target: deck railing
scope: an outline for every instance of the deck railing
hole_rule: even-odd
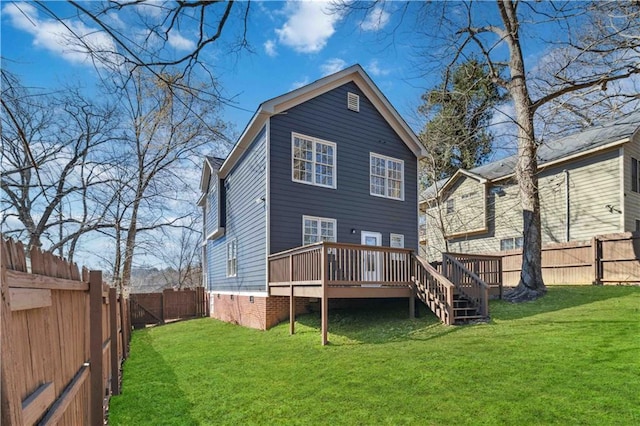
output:
[[[489,286],[491,296],[497,295],[501,300],[503,295],[502,272],[502,256],[472,254],[460,253],[444,253],[447,255],[454,258],[459,262],[467,269],[475,274],[485,283]]]
[[[269,257],[269,285],[285,284],[306,285],[322,285],[322,264],[327,272],[326,285],[333,286],[371,285],[398,286],[407,286],[411,283],[412,269],[412,249],[407,249],[339,243],[322,242],[277,253]]]
[[[457,291],[476,305],[481,315],[488,316],[489,286],[477,275],[468,269],[459,261],[454,257],[447,253],[443,253],[442,274],[455,284]]]
[[[454,292],[455,288],[454,284],[423,259],[419,257],[415,256],[415,262],[414,281],[418,298],[424,302],[445,324],[451,325],[455,322],[453,307]]]

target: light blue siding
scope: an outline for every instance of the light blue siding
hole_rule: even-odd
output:
[[[218,179],[215,174],[210,178],[209,189],[209,193],[207,194],[206,213],[206,236],[217,230],[219,225],[218,214],[218,188],[216,184]]]
[[[263,129],[234,168],[221,183],[225,208],[221,210],[225,216],[225,235],[207,243],[209,289],[213,291],[266,291],[266,201],[266,163],[266,135]],[[226,271],[227,253],[227,242],[233,239],[237,240],[237,259],[238,272],[236,277],[227,277]]]

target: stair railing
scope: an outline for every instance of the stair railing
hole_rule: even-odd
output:
[[[412,278],[416,288],[416,294],[444,324],[451,325],[455,322],[453,307],[453,301],[455,286],[449,280],[423,259],[414,255],[414,275]]]
[[[442,273],[455,287],[457,291],[473,303],[477,308],[480,315],[487,317],[489,313],[488,305],[489,295],[489,286],[473,272],[468,269],[459,261],[455,257],[443,252]]]

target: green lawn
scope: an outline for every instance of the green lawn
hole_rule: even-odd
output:
[[[416,320],[408,320],[405,301],[383,310],[364,309],[330,312],[328,347],[320,346],[319,315],[302,316],[297,323],[297,334],[289,337],[287,322],[263,333],[210,319],[201,319],[133,332],[131,355],[124,368],[123,395],[111,398],[110,423],[114,425],[266,424],[431,425],[529,424],[640,425],[640,287],[552,287],[544,298],[535,302],[515,305],[500,301],[491,302],[492,321],[488,324],[456,327],[440,325],[434,316],[423,310]]]

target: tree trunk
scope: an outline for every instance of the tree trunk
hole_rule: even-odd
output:
[[[515,172],[523,211],[523,249],[521,275],[518,285],[514,290],[505,294],[505,299],[516,302],[536,299],[545,294],[546,290],[542,277],[541,258],[541,230],[540,207],[538,187],[536,147],[533,121],[534,109],[527,89],[524,63],[519,38],[519,25],[516,13],[516,4],[508,0],[499,0],[498,5],[507,33],[505,40],[509,48],[510,54],[509,66],[511,77],[508,88],[514,103],[518,128],[518,159]]]
[[[131,219],[129,228],[127,233],[122,274],[122,280],[121,285],[123,289],[129,290],[130,284],[133,257],[137,232],[137,218],[139,205],[141,197],[136,197],[133,206]]]

